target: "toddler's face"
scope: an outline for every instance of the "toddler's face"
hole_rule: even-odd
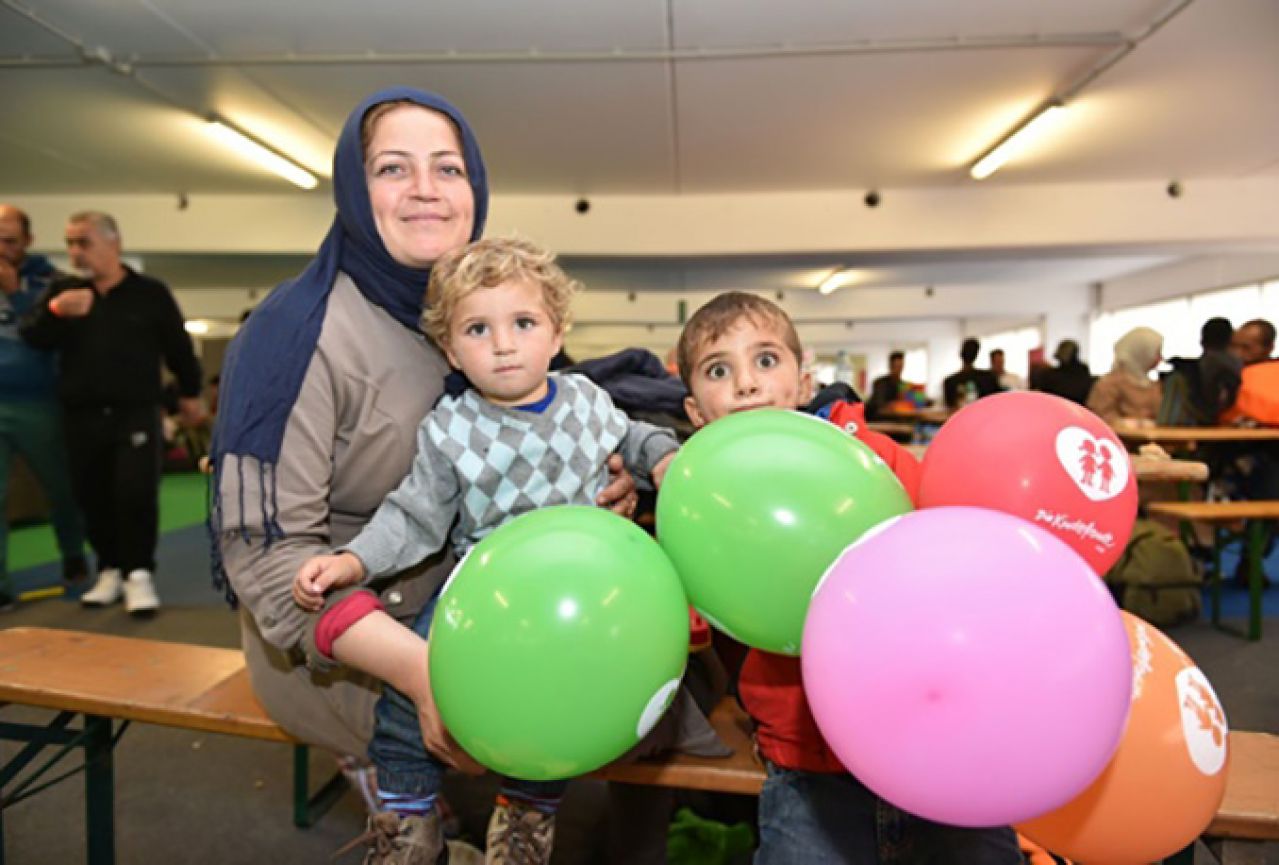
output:
[[[562,336],[546,307],[542,288],[523,280],[514,280],[489,288],[477,289],[459,301],[449,323],[447,344],[444,348],[450,363],[461,370],[485,398],[498,405],[515,406],[537,401],[547,393],[546,379],[550,362],[562,345]]]
[[[684,403],[692,423],[699,428],[730,413],[768,407],[794,410],[808,401],[811,391],[811,375],[801,372],[798,360],[775,327],[765,322],[744,318],[721,336],[701,347],[690,377],[690,395]]]

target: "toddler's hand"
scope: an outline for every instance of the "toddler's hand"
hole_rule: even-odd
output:
[[[331,589],[340,588],[356,584],[364,577],[365,570],[358,557],[348,552],[333,555],[324,555],[311,558],[299,569],[292,586],[292,596],[299,607],[310,612],[318,612],[323,606],[325,593]]]
[[[666,473],[677,452],[673,451],[661,459],[653,468],[651,472],[651,476],[655,487],[659,488],[663,482]]]

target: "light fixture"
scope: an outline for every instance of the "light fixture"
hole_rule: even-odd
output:
[[[189,334],[200,335],[207,334],[211,328],[208,321],[197,319],[192,320],[187,320],[184,324],[185,329]]]
[[[863,275],[860,271],[853,269],[837,268],[818,285],[818,292],[823,295],[828,295],[841,288],[860,281]]]
[[[318,182],[316,177],[297,163],[274,148],[254,138],[216,115],[211,115],[207,119],[206,130],[214,138],[229,148],[304,189],[314,189]]]
[[[982,180],[994,173],[1008,160],[1024,150],[1029,144],[1043,136],[1061,117],[1064,107],[1061,103],[1055,101],[1048,104],[1031,118],[1018,126],[975,162],[970,169],[970,176],[976,180]]]

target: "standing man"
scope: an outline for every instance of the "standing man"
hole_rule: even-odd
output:
[[[115,220],[106,213],[87,211],[72,215],[66,229],[66,244],[73,264],[83,277],[57,281],[22,323],[22,335],[34,346],[58,350],[60,360],[58,391],[64,407],[67,443],[76,494],[85,515],[89,539],[97,555],[98,580],[81,601],[90,606],[106,606],[124,597],[126,610],[133,614],[153,613],[160,606],[153,581],[158,530],[158,494],[163,447],[160,410],[162,361],[178,379],[179,411],[183,423],[199,424],[203,414],[199,399],[202,375],[178,305],[165,285],[122,264],[121,237]]]
[[[972,399],[988,396],[1000,391],[997,381],[991,371],[977,368],[975,364],[980,352],[980,343],[977,339],[969,337],[962,341],[960,352],[961,370],[947,377],[943,382],[944,401],[947,408],[953,410],[960,408]]]
[[[990,372],[994,376],[1001,391],[1026,390],[1026,382],[1018,375],[1007,370],[1005,366],[1006,357],[1004,350],[996,348],[990,351]]]
[[[51,518],[63,562],[63,579],[71,584],[87,577],[87,566],[83,553],[83,529],[67,471],[60,409],[56,395],[56,367],[54,354],[29,347],[19,336],[18,318],[29,311],[54,278],[61,276],[45,257],[26,253],[33,240],[28,215],[14,206],[0,203],[0,610],[13,604],[15,593],[7,572],[8,521],[5,512],[8,501],[8,479],[13,453],[21,454],[38,479],[51,505]]]

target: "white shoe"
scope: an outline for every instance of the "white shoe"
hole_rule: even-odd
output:
[[[151,573],[144,569],[138,569],[130,572],[124,586],[125,609],[129,614],[142,615],[155,612],[160,606],[159,599],[154,587]]]
[[[97,579],[93,587],[81,596],[81,603],[86,606],[99,607],[108,606],[115,603],[122,597],[122,575],[119,569],[109,568],[99,571]]]

